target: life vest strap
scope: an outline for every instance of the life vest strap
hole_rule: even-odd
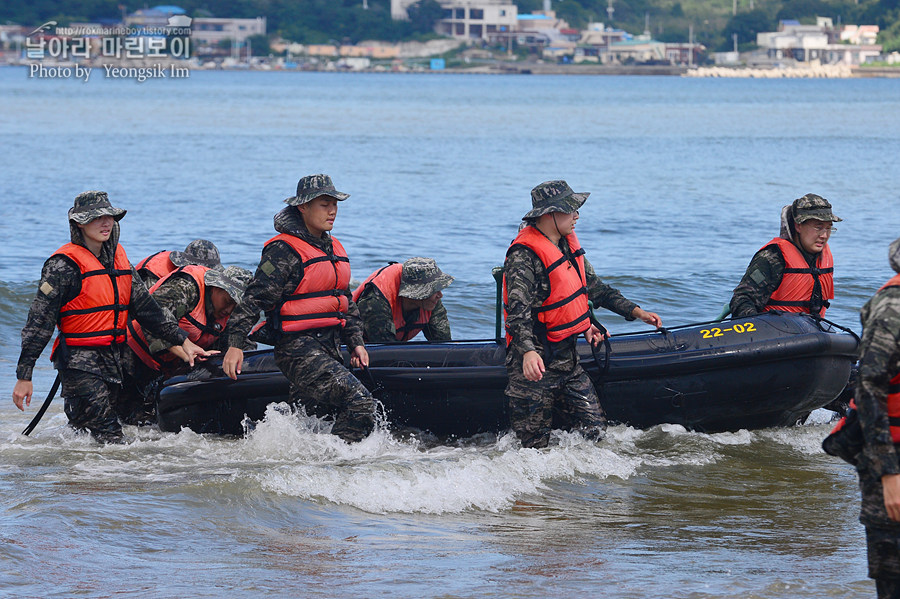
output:
[[[67,339],[73,339],[105,336],[107,335],[115,337],[120,337],[126,335],[126,329],[113,328],[99,331],[76,333],[64,333],[60,331],[61,336]]]
[[[313,298],[322,297],[339,297],[344,296],[344,290],[331,289],[329,290],[324,290],[299,294],[288,295],[285,301]]]
[[[128,307],[127,305],[115,304],[110,305],[79,309],[62,310],[58,313],[60,318],[67,316],[77,315],[108,311],[116,310],[121,311],[127,311]]]
[[[563,264],[567,261],[567,257],[563,254],[562,256],[545,268],[548,275],[555,269]]]
[[[130,275],[131,271],[123,269],[95,269],[83,273],[82,277],[84,277],[104,275],[121,276]]]
[[[888,388],[888,392],[889,394],[893,394],[900,393],[900,383],[891,383]]]
[[[539,313],[555,309],[567,304],[581,295],[586,295],[587,291],[586,287],[581,287],[569,296],[551,304],[543,305],[534,311]]]
[[[349,257],[333,256],[323,255],[325,256],[318,256],[314,257],[307,261],[302,262],[302,267],[305,268],[310,265],[321,262],[349,262]]]
[[[216,327],[215,324],[211,325],[202,323],[196,319],[189,313],[183,317],[203,333],[210,335],[217,338],[221,335],[222,331],[221,327]]]
[[[281,315],[281,321],[298,321],[319,319],[334,318],[341,320],[346,320],[346,315],[342,312],[323,312],[319,313],[298,315]]]
[[[821,274],[828,274],[833,273],[834,270],[832,266],[827,268],[785,268],[783,272],[785,273],[798,274],[810,274],[815,276]]]
[[[552,332],[566,329],[575,325],[579,323],[584,320],[589,319],[589,312],[585,312],[583,315],[570,322],[555,326],[547,329],[548,332]]]

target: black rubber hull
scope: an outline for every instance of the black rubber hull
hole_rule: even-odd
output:
[[[825,331],[809,317],[768,314],[752,318],[643,334],[613,336],[609,356],[601,346],[594,354],[586,343],[578,344],[582,365],[595,383],[609,420],[643,428],[665,423],[680,424],[691,430],[714,432],[793,425],[837,397],[845,387],[857,353],[857,339],[849,333]],[[415,343],[368,346],[371,378],[356,373],[384,404],[391,426],[420,428],[441,436],[467,436],[484,432],[499,432],[507,429],[505,348],[492,340],[443,343]],[[288,401],[288,383],[275,365],[271,350],[247,353],[243,373],[236,382],[225,377],[215,363],[184,376],[166,381],[158,396],[159,426],[165,431],[178,431],[184,426],[197,432],[237,435],[244,433],[244,419],[261,420],[269,403]]]

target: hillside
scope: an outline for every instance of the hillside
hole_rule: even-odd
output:
[[[831,17],[836,23],[877,24],[883,30],[879,40],[888,51],[900,49],[900,0],[812,0],[613,0],[613,19],[608,19],[607,0],[556,0],[552,8],[573,26],[580,28],[592,21],[600,21],[633,33],[640,33],[647,28],[654,38],[664,41],[686,41],[692,26],[694,39],[712,50],[732,49],[732,34],[736,33],[741,48],[752,47],[757,31],[773,31],[781,19],[796,19],[802,22],[814,22],[816,16]],[[363,0],[216,0],[183,0],[177,3],[193,16],[244,17],[267,16],[269,34],[304,43],[319,43],[333,40],[352,43],[365,39],[402,40],[429,37],[433,21],[442,13],[434,0],[421,0],[411,22],[395,22],[390,19],[390,0],[367,0],[368,9],[363,9]],[[30,26],[54,19],[63,25],[73,20],[93,20],[115,18],[122,14],[122,6],[129,12],[153,4],[107,0],[8,0],[0,5],[0,22],[13,22]],[[543,0],[514,0],[522,13],[541,9]]]

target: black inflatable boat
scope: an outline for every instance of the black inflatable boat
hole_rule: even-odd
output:
[[[611,336],[609,346],[593,349],[584,341],[579,342],[580,361],[597,388],[609,420],[643,428],[664,423],[680,424],[691,430],[714,432],[793,425],[838,397],[844,389],[856,358],[858,339],[852,332],[804,315],[772,313],[749,318],[671,328],[663,331]],[[369,376],[357,370],[356,374],[384,405],[391,426],[425,429],[439,436],[467,436],[484,432],[499,432],[509,428],[504,390],[506,384],[505,345],[495,340],[430,343],[378,344],[367,345],[370,358]],[[223,375],[219,361],[205,364],[187,375],[170,378],[158,389],[158,423],[163,431],[179,431],[183,426],[197,432],[239,435],[245,432],[245,420],[261,420],[269,403],[288,401],[288,382],[274,364],[272,349],[246,353],[242,374],[234,382]]]

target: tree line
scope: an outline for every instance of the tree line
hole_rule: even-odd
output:
[[[814,24],[816,16],[829,17],[836,23],[875,24],[882,30],[879,40],[887,51],[900,50],[900,0],[823,0],[733,0],[732,4],[714,0],[612,0],[612,20],[608,12],[609,0],[566,0],[553,2],[554,11],[577,29],[597,21],[634,33],[648,31],[654,39],[667,42],[686,42],[689,37],[713,50],[731,50],[735,34],[741,49],[753,48],[758,31],[775,31],[780,20],[792,19]],[[300,43],[353,43],[373,39],[389,41],[420,40],[433,37],[433,24],[444,14],[437,0],[420,0],[409,8],[409,21],[394,21],[390,14],[390,0],[215,0],[183,0],[178,3],[192,17],[219,17],[252,18],[265,15],[269,34]],[[75,21],[94,21],[120,18],[123,10],[132,12],[148,4],[116,0],[8,0],[0,4],[0,20],[34,27],[52,19],[63,25]],[[544,0],[512,0],[522,14],[542,9]]]

